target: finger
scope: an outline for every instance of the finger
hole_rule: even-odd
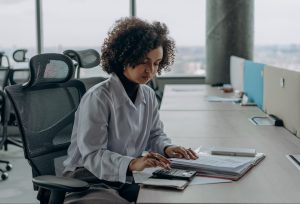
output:
[[[164,164],[166,163],[159,162],[159,166],[165,169],[171,169],[171,168],[169,164]]]
[[[166,169],[169,167],[168,164],[166,164],[157,160],[155,160],[155,165],[163,168]]]
[[[190,159],[190,157],[187,152],[185,148],[181,147],[180,147],[176,150],[178,150],[178,154],[179,153],[184,157],[182,158],[189,159]]]
[[[149,153],[143,157],[145,158],[143,159],[148,160],[155,161],[159,161],[159,160],[155,155],[154,157],[153,153]]]
[[[156,159],[150,158],[148,158],[147,161],[150,165],[151,163],[151,167],[157,167],[158,166],[166,169],[171,167],[169,165],[169,164],[164,163]]]
[[[160,154],[156,153],[155,152],[155,156],[158,158],[159,158],[160,161],[166,164],[171,164],[171,163],[167,158]]]
[[[145,159],[150,158],[152,158],[152,154],[151,153],[147,153],[144,157]]]
[[[198,158],[198,157],[194,155],[192,150],[191,149],[187,149],[187,154],[188,154],[190,158],[194,160]]]
[[[165,169],[170,169],[171,167],[170,168],[170,163],[166,163],[162,161],[156,160],[155,161],[157,166],[159,166]]]
[[[150,152],[149,154],[151,158],[153,158],[161,162],[166,164],[170,164],[171,163],[168,159],[161,155],[157,153]]]
[[[192,153],[195,158],[198,158],[199,157],[197,153],[190,148],[189,147],[189,152]]]
[[[150,152],[149,155],[149,157],[157,160],[162,161],[163,160],[163,156],[160,155],[160,154],[152,152]]]
[[[170,157],[178,158],[182,158],[183,157],[180,153],[172,152],[172,156]]]
[[[152,162],[156,165],[155,166],[163,167],[161,168],[167,169],[171,169],[170,164],[168,163],[164,163],[164,162],[157,159],[152,158],[148,158],[148,160],[152,160],[150,161]]]
[[[145,162],[147,168],[151,167],[155,167],[159,166],[159,164],[156,160],[152,159],[147,159]]]

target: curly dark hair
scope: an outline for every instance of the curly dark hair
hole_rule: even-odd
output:
[[[122,72],[124,67],[128,65],[134,67],[143,62],[148,52],[161,46],[163,49],[163,57],[158,68],[158,74],[161,74],[162,70],[168,71],[170,65],[174,64],[175,50],[175,41],[168,36],[169,32],[168,28],[164,23],[158,22],[149,23],[136,17],[125,17],[127,18],[122,18],[116,21],[112,29],[108,33],[101,48],[101,62],[102,69],[108,73],[116,72],[117,73]]]

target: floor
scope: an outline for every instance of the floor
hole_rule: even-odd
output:
[[[0,160],[9,160],[13,167],[8,173],[9,174],[8,179],[4,181],[0,180],[0,204],[35,204],[40,203],[36,199],[36,193],[37,192],[33,191],[31,170],[29,165],[25,159],[23,154],[23,150],[21,148],[10,145],[8,148],[8,151],[0,150]],[[5,164],[0,164],[0,168],[5,169]]]

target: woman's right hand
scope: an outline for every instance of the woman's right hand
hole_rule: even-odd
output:
[[[142,157],[139,157],[132,160],[131,161],[129,165],[129,170],[132,171],[142,171],[146,168],[153,167],[161,167],[165,169],[170,169],[170,165],[171,163],[168,159],[161,155],[157,153],[153,153],[151,152],[146,155]]]

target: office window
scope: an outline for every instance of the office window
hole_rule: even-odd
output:
[[[100,52],[100,46],[102,45],[103,41],[107,34],[107,32],[114,22],[121,17],[129,16],[129,0],[87,0],[83,1],[77,0],[43,0],[44,30],[44,50],[48,52],[57,52],[61,53],[67,49],[87,49],[92,48]],[[81,69],[81,77],[98,76],[106,75],[99,66],[93,69]]]
[[[255,37],[254,60],[266,64],[272,65],[283,68],[298,70],[300,71],[300,26],[299,22],[300,14],[300,1],[296,0],[259,0],[255,2]]]
[[[170,72],[163,73],[162,76],[198,76],[205,75],[205,1],[206,0],[136,0],[136,15],[141,18],[151,21],[160,21],[166,23],[170,31],[170,34],[176,42],[177,48],[175,62]]]
[[[12,53],[17,49],[23,48],[28,49],[28,56],[33,56],[36,52],[36,38],[35,15],[35,0],[1,0],[0,3],[0,25],[1,29],[0,36],[0,52],[4,52],[10,59],[11,66],[15,68],[27,66],[28,68],[27,62],[25,66],[24,63],[15,63],[12,58]]]

